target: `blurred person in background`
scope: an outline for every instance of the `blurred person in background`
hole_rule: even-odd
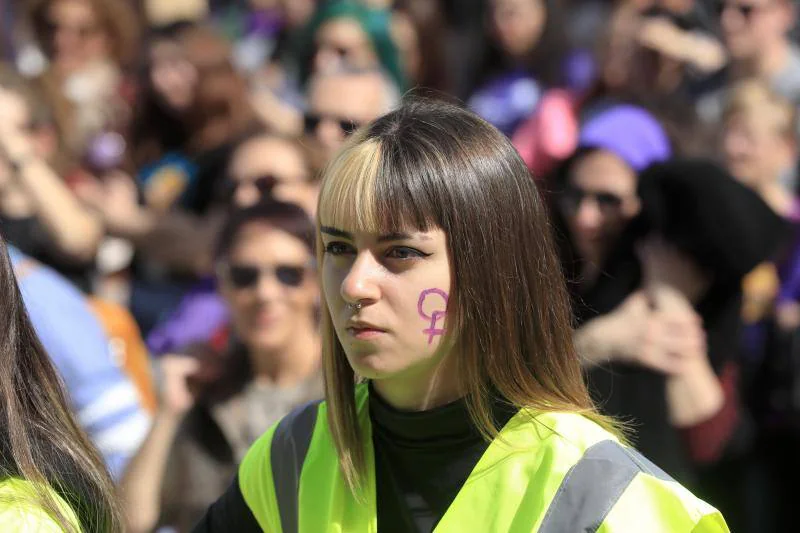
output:
[[[407,89],[407,84],[397,47],[392,38],[390,12],[380,9],[372,9],[352,0],[335,0],[321,4],[306,28],[306,40],[299,56],[300,80],[301,86],[305,86],[314,74],[324,74],[347,68],[362,70],[375,69],[382,69],[390,76],[401,91]]]
[[[50,63],[39,81],[54,112],[59,133],[65,145],[76,158],[93,160],[96,142],[103,142],[104,134],[123,131],[129,118],[134,89],[126,75],[138,53],[139,19],[127,0],[35,0],[30,7],[33,29],[39,45]]]
[[[399,52],[403,68],[410,87],[421,87],[448,93],[453,93],[454,81],[451,70],[446,61],[446,50],[448,30],[440,2],[432,2],[425,0],[400,0],[395,2],[392,12],[391,29],[393,40]]]
[[[651,116],[635,108],[620,105],[590,119],[582,129],[578,152],[561,168],[557,184],[558,215],[567,229],[564,256],[579,325],[575,338],[581,354],[587,358],[589,386],[604,411],[637,424],[637,447],[677,478],[691,485],[698,483],[709,499],[737,514],[731,487],[716,486],[718,465],[723,470],[728,456],[737,454],[740,417],[737,383],[742,277],[777,250],[783,223],[762,200],[715,165],[701,161],[667,161],[670,151],[664,130]]]
[[[489,25],[492,37],[484,59],[483,71],[480,75],[479,86],[469,99],[469,107],[507,135],[511,135],[520,123],[533,112],[546,89],[564,84],[564,61],[567,45],[563,21],[558,2],[549,0],[491,0],[489,10]]]
[[[773,90],[766,81],[751,78],[734,84],[728,93],[723,115],[723,151],[726,165],[735,178],[755,191],[778,213],[787,218],[800,218],[800,208],[797,204],[794,179],[797,160],[797,114],[795,104]]]
[[[737,179],[760,195],[771,208],[791,225],[792,230],[780,252],[763,263],[745,278],[743,314],[744,325],[742,379],[744,396],[757,424],[759,438],[743,470],[750,497],[746,499],[747,524],[742,531],[781,531],[791,529],[794,502],[788,495],[790,490],[786,482],[800,467],[794,456],[799,434],[791,421],[800,410],[793,400],[796,396],[792,391],[798,377],[795,367],[796,336],[800,322],[800,237],[800,210],[793,180],[797,159],[797,111],[795,105],[775,92],[765,80],[751,79],[734,84],[728,92],[723,115],[724,151],[728,168]]]
[[[0,426],[0,447],[3,451],[0,462],[0,527],[5,531],[63,531],[73,533],[88,531],[114,533],[122,529],[122,518],[112,481],[96,450],[90,443],[70,409],[66,393],[48,353],[49,344],[38,338],[37,333],[47,333],[47,326],[35,329],[37,307],[51,306],[51,298],[58,302],[58,292],[36,300],[37,306],[31,306],[31,299],[22,300],[25,289],[18,286],[16,278],[27,276],[20,270],[20,254],[12,250],[13,260],[9,255],[4,241],[0,239],[0,285],[3,291],[2,329],[0,388],[2,399],[2,422]],[[33,273],[39,280],[33,284],[50,283]],[[75,371],[81,370],[78,361],[73,361]],[[69,320],[69,314],[58,319]]]
[[[729,92],[723,115],[723,152],[726,166],[735,178],[758,194],[778,214],[790,223],[800,223],[800,205],[792,183],[797,161],[797,112],[793,104],[773,91],[765,81],[755,79],[738,82]],[[778,316],[785,318],[790,330],[800,325],[800,313],[791,312],[799,295],[791,264],[784,265],[786,282],[782,288],[776,257],[758,268],[744,280],[743,319],[745,323],[754,325],[772,317],[777,300],[779,304]],[[751,339],[747,350],[751,355],[763,345],[764,338],[760,335]],[[786,249],[781,254],[790,259],[794,250]],[[756,328],[751,334],[763,333],[762,328]],[[797,314],[797,321],[788,319]]]
[[[84,185],[79,190],[82,197],[100,212],[109,233],[132,241],[139,255],[135,263],[130,305],[145,335],[162,318],[175,308],[183,294],[198,278],[211,272],[208,238],[198,238],[198,234],[215,227],[212,212],[225,176],[225,169],[236,142],[243,136],[260,127],[249,103],[247,82],[232,66],[230,44],[210,28],[199,26],[177,29],[176,39],[166,46],[176,64],[158,65],[167,69],[167,73],[148,72],[152,89],[143,96],[144,100],[153,99],[163,112],[162,119],[143,123],[135,138],[142,141],[134,145],[134,153],[140,153],[142,166],[136,180],[119,172]],[[157,129],[164,120],[186,135],[182,138],[162,138]],[[165,85],[156,78],[165,75],[172,81]]]
[[[209,226],[198,231],[194,239],[205,239],[208,243],[209,256],[213,253],[211,240],[217,235],[228,210],[246,208],[268,198],[299,205],[313,218],[316,208],[318,184],[312,177],[303,146],[297,141],[280,137],[264,132],[257,132],[243,139],[233,153],[227,172],[224,201],[210,219]],[[228,323],[229,316],[224,301],[218,292],[215,277],[209,276],[201,280],[187,292],[174,312],[158,323],[148,337],[147,342],[154,356],[158,356],[175,351],[191,343],[211,341],[220,328]]]
[[[751,77],[756,77],[768,83],[772,89],[796,105],[800,104],[800,48],[790,40],[789,32],[797,22],[797,8],[793,0],[722,0],[717,4],[722,36],[729,58],[729,64],[704,87],[697,102],[698,110],[704,121],[718,124],[721,120],[726,98],[725,93],[733,82]]]
[[[68,166],[58,155],[59,139],[46,105],[38,92],[27,82],[7,66],[0,65],[0,139],[0,227],[5,238],[25,253],[54,267],[85,291],[90,290],[91,270],[103,231],[101,220],[78,200],[60,175]]]
[[[356,69],[342,69],[337,71],[316,74],[310,81],[307,98],[308,108],[304,116],[304,133],[308,142],[313,172],[318,173],[332,158],[348,137],[360,127],[366,125],[394,108],[400,102],[400,94],[392,79],[377,69],[360,70]]]
[[[406,88],[407,83],[398,49],[393,39],[390,11],[370,8],[354,0],[334,0],[320,5],[289,51],[281,58],[285,76],[283,101],[302,101],[301,95],[308,94],[312,80],[317,75],[323,75],[342,70],[360,71],[383,70],[402,91]],[[256,107],[262,120],[271,128],[284,134],[298,135],[303,129],[303,117],[300,109],[290,109],[279,106],[269,94],[258,98],[259,103]]]
[[[125,475],[122,486],[130,532],[149,532],[157,525],[170,526],[181,532],[190,530],[206,509],[227,487],[248,447],[267,429],[295,407],[322,396],[317,302],[319,297],[313,258],[314,225],[300,207],[282,203],[260,203],[233,213],[221,233],[216,258],[220,291],[229,307],[232,319],[230,342],[219,352],[187,347],[187,355],[171,355],[160,361],[163,375],[163,401],[148,438]]]
[[[693,79],[687,74],[699,68],[697,64],[719,62],[719,45],[708,35],[697,35],[678,28],[661,11],[645,14],[645,7],[623,1],[612,10],[599,42],[595,46],[598,50],[593,61],[580,53],[571,54],[564,67],[572,81],[562,88],[551,89],[543,93],[535,111],[519,125],[512,138],[515,146],[538,180],[544,178],[576,149],[580,126],[597,114],[619,104],[634,104],[642,107],[658,118],[665,129],[676,152],[682,155],[717,155],[716,130],[701,127],[689,89]]]
[[[165,211],[172,207],[189,187],[196,174],[195,168],[187,153],[187,146],[192,133],[189,129],[187,116],[192,110],[198,83],[199,71],[182,44],[182,36],[194,27],[191,22],[177,22],[164,27],[151,30],[147,40],[144,69],[145,74],[140,80],[138,99],[134,107],[134,115],[130,135],[132,161],[139,175],[139,179],[149,191],[145,190],[145,202],[158,211]],[[149,183],[150,179],[166,166],[170,171],[163,174],[162,182],[156,179]]]

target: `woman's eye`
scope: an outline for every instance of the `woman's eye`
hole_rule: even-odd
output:
[[[425,257],[430,254],[425,254],[418,250],[412,248],[404,247],[396,247],[387,251],[386,256],[387,258],[398,259],[403,260],[408,259]]]
[[[325,246],[325,253],[336,256],[351,253],[353,252],[352,248],[350,245],[340,242],[331,242]]]

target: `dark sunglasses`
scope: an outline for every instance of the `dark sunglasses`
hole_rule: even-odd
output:
[[[601,210],[608,211],[618,210],[622,206],[623,199],[615,194],[607,192],[592,192],[586,191],[577,187],[570,187],[561,193],[561,201],[564,206],[572,211],[576,211],[586,198],[592,198]]]
[[[760,6],[751,4],[727,2],[721,1],[716,4],[717,10],[720,17],[728,9],[736,9],[743,18],[748,19],[752,16],[754,12],[767,6],[765,4]]]
[[[254,287],[259,281],[262,274],[268,273],[273,274],[279,283],[287,287],[296,288],[300,286],[304,281],[307,269],[305,267],[292,265],[279,265],[273,268],[262,268],[251,265],[229,265],[226,270],[227,278],[232,285],[238,289],[245,289]]]
[[[306,134],[311,134],[316,131],[320,124],[323,120],[327,121],[329,120],[335,122],[339,127],[345,136],[348,136],[355,132],[361,125],[357,122],[332,116],[328,116],[310,113],[306,113],[304,116],[304,130]]]
[[[225,199],[229,201],[232,200],[237,190],[242,186],[249,184],[254,185],[263,199],[270,196],[275,186],[280,180],[271,175],[264,175],[251,180],[242,181],[229,177],[226,184],[226,190],[224,191]]]

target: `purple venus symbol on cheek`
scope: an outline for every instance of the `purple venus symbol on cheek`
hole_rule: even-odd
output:
[[[418,301],[418,312],[420,317],[425,320],[429,321],[429,327],[423,330],[424,334],[428,335],[428,345],[432,344],[434,337],[443,335],[446,330],[442,327],[437,327],[439,320],[445,318],[448,299],[448,294],[441,289],[431,288],[422,291]],[[434,310],[428,315],[425,311],[425,303],[433,300],[438,300],[439,305],[434,307]]]

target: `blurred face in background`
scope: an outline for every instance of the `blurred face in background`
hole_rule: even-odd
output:
[[[150,49],[150,83],[159,101],[169,109],[179,113],[187,110],[192,106],[198,79],[198,74],[197,70],[186,57],[179,43],[171,40],[160,40],[152,43]]]
[[[288,28],[299,28],[306,24],[314,12],[316,5],[315,0],[281,0],[279,2],[283,12],[285,22]]]
[[[296,145],[281,139],[265,135],[246,142],[237,149],[233,157],[228,171],[232,187],[232,201],[239,208],[248,207],[257,203],[262,197],[269,195],[278,200],[289,203],[293,203],[304,208],[312,217],[316,208],[316,187],[309,183],[310,173],[304,155]]]
[[[9,131],[23,134],[32,147],[36,156],[46,160],[52,158],[58,148],[58,140],[52,124],[43,122],[41,118],[37,119],[33,111],[36,107],[43,104],[34,98],[29,98],[23,93],[25,86],[4,87],[0,82],[0,117],[2,117],[4,127]],[[0,150],[0,195],[4,195],[12,190],[20,190],[21,184],[14,179],[11,166],[5,155]]]
[[[744,184],[755,189],[774,183],[793,166],[796,158],[795,142],[779,128],[770,109],[766,108],[761,113],[751,112],[739,112],[728,117],[724,124],[723,137],[723,151],[727,168],[734,176]]]
[[[730,54],[734,59],[745,60],[758,56],[766,46],[783,39],[793,24],[794,12],[789,0],[722,0],[718,5],[723,38]]]
[[[378,72],[370,72],[361,74],[346,73],[326,75],[315,78],[312,83],[308,94],[309,110],[305,117],[304,132],[312,140],[314,163],[315,167],[322,166],[330,160],[343,144],[347,137],[358,128],[376,119],[388,111],[387,101],[389,97],[387,83]]]
[[[110,43],[107,31],[90,1],[86,0],[55,0],[49,4],[46,14],[46,30],[49,36],[50,53],[53,64],[58,71],[63,74],[68,74],[81,69],[93,62],[107,58],[110,53]]]
[[[369,37],[359,22],[351,18],[342,17],[333,19],[323,24],[319,29],[315,38],[316,51],[313,60],[313,66],[312,71],[316,73],[327,73],[335,71],[345,66],[360,69],[374,68],[379,66],[379,61]]]
[[[504,51],[511,57],[523,57],[531,51],[538,43],[543,33],[547,17],[547,12],[544,0],[493,0],[491,6],[492,25],[496,39]]]
[[[419,33],[412,18],[406,13],[399,11],[395,11],[392,15],[391,28],[390,28],[393,41],[397,47],[405,73],[408,79],[418,81],[420,78],[422,66],[422,53]]]
[[[560,199],[561,208],[565,217],[573,242],[582,258],[598,265],[616,241],[629,221],[640,212],[640,201],[637,195],[637,177],[635,171],[617,156],[610,152],[601,149],[587,154],[573,164],[568,178],[567,187]]]
[[[318,287],[312,267],[312,254],[301,240],[264,222],[253,221],[242,228],[237,234],[229,255],[220,269],[221,292],[231,310],[233,329],[252,354],[271,353],[289,348],[298,335],[312,335],[314,330],[302,331],[302,327],[314,328],[315,305],[318,298]]]

